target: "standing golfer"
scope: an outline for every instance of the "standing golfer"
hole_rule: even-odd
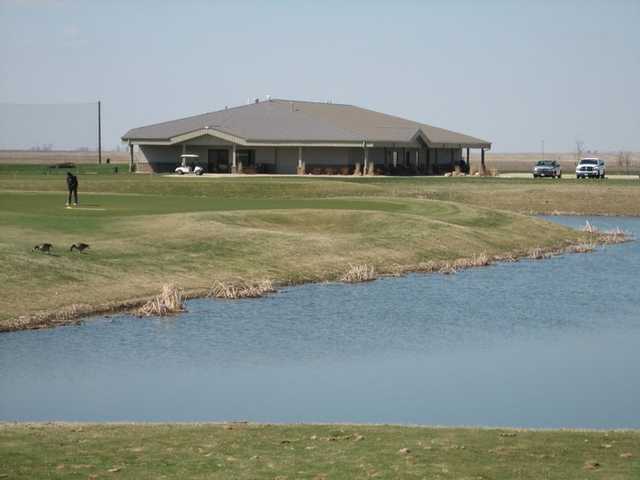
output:
[[[72,197],[73,194],[74,205],[78,206],[78,198],[77,194],[78,188],[78,181],[77,177],[70,172],[67,172],[68,199],[66,204],[68,207],[71,203]]]

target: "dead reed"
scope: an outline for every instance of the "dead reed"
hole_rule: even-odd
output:
[[[605,244],[613,244],[622,243],[627,241],[631,239],[631,235],[626,232],[619,227],[616,227],[615,229],[607,231],[601,232],[599,236],[599,240]]]
[[[587,220],[585,224],[582,229],[582,231],[589,233],[596,234],[594,233],[599,233],[599,230],[595,227]]]
[[[167,285],[169,284],[163,286],[162,291],[159,295],[153,298],[136,310],[136,314],[140,316],[165,316],[185,311],[184,310],[184,300],[182,290],[173,285]]]
[[[340,279],[340,281],[348,283],[356,283],[370,281],[375,280],[377,277],[374,266],[365,264],[359,265],[353,265],[349,264],[349,269]]]
[[[581,244],[573,245],[569,247],[568,246],[568,251],[572,253],[588,253],[593,251],[598,246],[594,243],[585,243]]]
[[[456,270],[461,269],[484,266],[491,264],[491,260],[485,252],[479,254],[475,254],[470,258],[464,258],[456,260],[453,265]]]
[[[536,260],[549,258],[553,255],[552,254],[551,252],[541,248],[537,247],[537,248],[530,249],[527,255],[528,259],[536,259]]]
[[[596,237],[597,243],[604,244],[613,244],[622,243],[628,241],[632,236],[619,227],[616,227],[615,229],[603,231],[594,226],[587,220],[582,230],[583,231]]]
[[[258,298],[263,296],[268,293],[272,293],[276,291],[271,280],[264,280],[256,283],[237,282],[231,283],[219,281],[216,281],[210,290],[209,296],[216,298],[227,299]]]

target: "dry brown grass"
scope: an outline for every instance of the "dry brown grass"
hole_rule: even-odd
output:
[[[178,313],[184,311],[184,298],[182,290],[173,285],[164,285],[160,294],[151,299],[136,311],[136,314],[140,316],[164,316]]]
[[[228,283],[230,282],[216,281],[211,288],[209,296],[216,298],[227,299],[258,298],[263,296],[268,293],[272,293],[276,291],[271,280],[266,279],[255,283],[248,283],[243,281]]]
[[[13,150],[0,150],[0,164],[14,164],[49,165],[66,162],[72,162],[76,164],[93,164],[97,163],[97,152],[73,151],[53,151],[47,152],[43,151]],[[127,164],[129,160],[129,154],[125,151],[120,152],[114,151],[102,151],[102,158],[104,163],[108,157],[112,164]]]
[[[371,281],[376,279],[377,277],[374,266],[366,264],[356,265],[351,265],[350,263],[348,271],[340,278],[340,281],[348,283],[355,283]]]

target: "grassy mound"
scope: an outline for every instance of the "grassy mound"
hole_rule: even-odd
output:
[[[411,270],[423,263],[509,254],[524,255],[532,248],[558,248],[580,241],[586,234],[529,217],[450,202],[404,198],[365,197],[331,198],[222,198],[210,196],[105,194],[84,194],[80,208],[64,208],[64,197],[54,192],[0,192],[0,257],[4,263],[0,277],[4,293],[0,301],[0,328],[7,328],[19,316],[72,307],[72,312],[88,312],[92,306],[156,295],[168,281],[187,291],[210,289],[217,282],[252,282],[269,280],[279,284],[342,279],[352,265],[371,265],[379,275]],[[55,247],[50,255],[31,252],[33,245],[44,242],[52,243]],[[92,247],[87,253],[69,252],[69,246],[75,242],[86,242]]]

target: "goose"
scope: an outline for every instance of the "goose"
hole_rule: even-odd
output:
[[[33,251],[38,251],[46,253],[50,253],[51,250],[53,246],[51,243],[44,243],[36,245],[35,245],[32,250]]]
[[[71,245],[70,250],[71,251],[73,251],[75,249],[81,252],[82,252],[90,247],[88,244],[80,242],[80,243],[75,244]]]

